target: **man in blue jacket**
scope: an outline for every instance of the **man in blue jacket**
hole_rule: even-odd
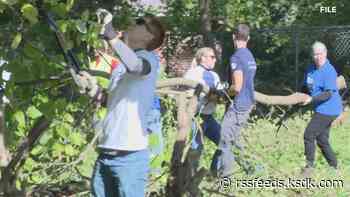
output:
[[[304,176],[310,176],[314,166],[316,142],[330,166],[336,169],[337,167],[337,160],[329,142],[330,127],[332,122],[343,110],[341,97],[336,84],[337,72],[327,58],[327,48],[322,42],[315,42],[312,46],[314,64],[310,65],[307,70],[305,75],[304,84],[306,86],[310,96],[304,103],[305,105],[311,103],[313,104],[315,113],[313,115],[311,120],[305,130],[304,135],[304,139],[306,162],[306,166],[303,172]]]

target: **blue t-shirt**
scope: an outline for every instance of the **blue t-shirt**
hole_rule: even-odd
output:
[[[342,102],[341,97],[338,90],[336,82],[337,78],[337,73],[333,66],[332,66],[328,60],[327,60],[325,64],[318,68],[313,64],[309,66],[306,72],[304,83],[307,87],[312,97],[316,96],[325,91],[330,90],[332,94],[328,100],[322,102],[314,103],[314,109],[315,111],[324,115],[328,115],[335,116],[339,115],[342,111]]]
[[[239,70],[242,71],[243,75],[243,81],[242,88],[238,95],[236,95],[233,103],[233,107],[238,111],[245,111],[249,110],[254,103],[255,98],[254,97],[254,79],[256,71],[257,68],[255,59],[252,54],[250,50],[247,48],[238,48],[235,53],[231,56],[230,61],[230,65],[232,73]]]

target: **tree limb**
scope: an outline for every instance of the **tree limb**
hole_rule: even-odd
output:
[[[29,132],[28,136],[22,140],[20,144],[17,149],[16,154],[12,159],[9,164],[6,168],[2,169],[2,177],[1,181],[3,185],[5,188],[4,189],[5,193],[10,191],[13,189],[15,180],[19,169],[24,163],[29,153],[32,149],[33,148],[35,143],[46,129],[48,128],[51,122],[50,120],[46,119],[45,115],[38,118],[33,127]]]
[[[292,105],[300,103],[304,102],[303,101],[302,93],[298,93],[298,92],[288,95],[284,96],[276,95],[268,95],[255,91],[255,98],[257,102],[268,105]],[[158,91],[163,88],[172,87],[179,87],[196,88],[199,83],[195,81],[182,78],[172,78],[170,79],[162,80],[157,83],[157,87]],[[338,89],[343,89],[347,87],[346,82],[343,76],[339,76],[337,79],[337,83]],[[209,87],[205,85],[203,87],[203,92],[206,94],[210,93],[209,92]]]

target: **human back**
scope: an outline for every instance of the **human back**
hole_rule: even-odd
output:
[[[241,70],[243,74],[243,82],[241,91],[235,96],[234,102],[234,106],[236,110],[241,111],[245,111],[251,108],[255,101],[254,94],[254,80],[257,68],[255,60],[251,52],[248,48],[239,48],[233,55],[231,59],[231,68],[235,70]]]
[[[137,56],[149,61],[151,68],[151,72],[145,76],[135,75],[127,73],[119,83],[117,87],[110,92],[107,105],[108,111],[107,117],[104,121],[104,135],[101,139],[99,147],[120,150],[139,150],[147,148],[148,140],[146,128],[146,117],[147,113],[151,108],[155,94],[155,86],[158,74],[157,69],[159,65],[157,58],[153,53],[145,50],[136,52]]]

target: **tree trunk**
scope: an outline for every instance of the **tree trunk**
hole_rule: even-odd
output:
[[[207,46],[214,47],[214,41],[211,36],[210,33],[212,31],[211,22],[210,6],[211,0],[201,0],[199,1],[200,13],[200,25],[201,23],[200,29],[201,33],[204,37],[204,45]]]
[[[189,98],[186,94],[182,94],[177,97],[177,102],[178,110],[177,114],[178,126],[178,132],[176,137],[176,141],[174,145],[171,162],[171,172],[168,181],[166,189],[167,196],[172,197],[180,197],[187,193],[191,184],[193,178],[193,174],[194,170],[191,162],[191,158],[188,157],[187,151],[190,145],[188,141],[189,132],[191,129],[191,123],[195,113],[197,106],[198,102],[197,94]]]
[[[18,196],[21,194],[17,190],[15,186],[15,182],[18,172],[20,168],[24,163],[29,153],[32,149],[33,148],[35,143],[46,129],[48,128],[51,122],[44,117],[46,116],[41,116],[36,122],[33,127],[29,132],[28,136],[22,140],[22,141],[18,147],[15,155],[11,160],[9,164],[6,168],[2,169],[1,175],[1,180],[0,180],[2,189],[1,187],[0,189],[5,192],[5,196]]]
[[[7,166],[10,160],[10,154],[6,146],[6,132],[5,123],[4,125],[5,120],[3,108],[3,104],[0,104],[0,167],[4,167]]]

